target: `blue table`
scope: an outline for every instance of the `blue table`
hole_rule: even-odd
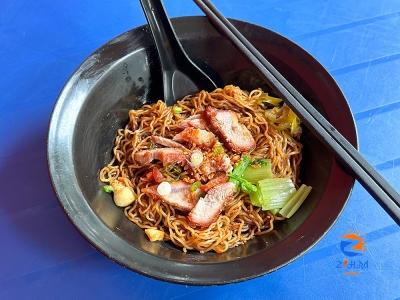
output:
[[[331,299],[392,299],[400,297],[400,230],[358,183],[340,219],[324,238],[308,253],[289,265],[269,275],[238,284],[209,287],[192,287],[168,283],[138,275],[110,261],[89,245],[68,220],[53,193],[47,171],[46,156],[46,139],[49,117],[60,89],[80,62],[98,47],[113,37],[146,22],[137,0],[99,1],[2,0],[0,4],[0,184],[0,299],[62,299],[77,298],[116,299],[120,298],[147,299],[173,299],[189,297],[195,299],[263,299],[267,298],[308,299],[318,298]],[[249,1],[215,0],[216,4],[226,16],[241,19],[267,27],[292,39],[314,55],[333,75],[349,100],[356,119],[362,153],[396,188],[400,190],[400,0],[286,0],[253,0]],[[344,276],[342,264],[344,256],[340,248],[341,236],[350,230],[361,233],[366,240],[367,250],[363,255],[360,276]],[[200,11],[189,0],[165,0],[170,16],[201,15]],[[351,261],[349,267],[358,267]]]

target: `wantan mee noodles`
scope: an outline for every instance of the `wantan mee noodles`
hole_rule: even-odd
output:
[[[298,119],[290,109],[277,98],[270,97],[260,89],[247,92],[235,86],[229,85],[210,92],[202,91],[195,95],[186,96],[173,107],[168,107],[161,101],[144,106],[139,109],[129,111],[129,122],[125,128],[118,130],[113,151],[114,156],[111,162],[100,171],[100,181],[110,184],[117,181],[133,190],[136,199],[125,210],[126,217],[142,229],[156,229],[163,232],[162,239],[173,243],[185,251],[192,249],[202,252],[213,251],[220,253],[244,243],[258,235],[264,234],[274,229],[274,223],[280,218],[251,204],[248,194],[237,190],[234,195],[227,200],[215,222],[206,228],[195,226],[188,221],[187,214],[143,191],[154,185],[146,175],[156,166],[169,179],[179,176],[179,180],[191,183],[200,178],[195,178],[189,166],[182,167],[179,174],[156,159],[144,167],[135,160],[135,152],[156,147],[151,137],[155,135],[171,139],[183,130],[178,124],[191,116],[200,114],[208,107],[236,112],[239,120],[250,132],[256,144],[254,150],[249,153],[252,159],[270,159],[274,176],[280,178],[290,178],[297,185],[303,145],[298,141],[301,133]],[[224,148],[233,165],[240,160],[240,155]],[[204,185],[206,179],[203,175],[200,179]],[[187,148],[192,151],[196,145]]]

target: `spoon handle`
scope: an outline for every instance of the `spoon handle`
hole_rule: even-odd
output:
[[[217,86],[213,79],[195,64],[186,53],[179,41],[177,36],[167,15],[161,0],[140,0],[144,12],[153,36],[158,53],[162,69],[163,85],[163,90],[164,100],[168,106],[174,105],[176,100],[185,96],[196,92],[203,89],[208,90],[214,90]]]
[[[161,64],[164,72],[176,70],[179,63],[178,57],[182,56],[184,52],[167,15],[161,0],[140,0],[141,4],[146,16],[149,25],[158,51]]]

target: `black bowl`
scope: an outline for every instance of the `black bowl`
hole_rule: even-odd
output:
[[[276,230],[267,235],[256,238],[223,254],[190,252],[186,254],[168,242],[152,243],[147,240],[143,231],[124,217],[123,210],[116,207],[108,194],[102,192],[98,176],[100,168],[110,161],[114,137],[117,129],[126,125],[128,109],[137,108],[146,103],[162,98],[162,86],[159,61],[148,27],[141,27],[125,33],[114,39],[92,54],[71,77],[60,95],[52,115],[48,139],[48,161],[53,184],[61,203],[71,220],[88,240],[109,258],[135,271],[164,280],[192,284],[219,284],[244,280],[270,272],[294,260],[316,243],[327,231],[337,219],[345,204],[355,180],[342,170],[332,154],[324,145],[305,129],[302,139],[304,144],[304,156],[301,178],[304,183],[313,186],[313,192],[301,208],[290,220],[279,223]],[[310,100],[353,145],[357,146],[356,130],[350,109],[343,95],[335,82],[327,72],[315,59],[289,40],[269,30],[240,21],[233,21],[237,27],[306,98]],[[202,17],[185,17],[172,20],[174,27],[188,54],[204,68],[211,68],[220,76],[224,84],[234,84],[249,90],[260,86],[270,91],[264,79],[244,57]]]

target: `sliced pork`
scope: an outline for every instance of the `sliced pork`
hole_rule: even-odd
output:
[[[142,150],[135,153],[134,158],[137,163],[142,166],[150,164],[153,160],[157,160],[162,161],[163,165],[167,165],[176,162],[181,163],[185,161],[186,157],[183,150],[175,148],[155,148],[157,149]]]
[[[221,183],[225,183],[229,180],[228,179],[227,175],[220,175],[212,179],[205,184],[200,187],[201,191],[206,192],[207,192],[211,189],[218,185],[223,184]]]
[[[170,139],[159,136],[151,136],[152,141],[156,144],[158,144],[166,147],[177,148],[184,150],[187,150],[187,148],[183,146],[183,145],[177,142]]]
[[[192,127],[200,129],[207,129],[207,123],[202,116],[203,115],[198,114],[196,115],[194,115],[180,122],[179,127],[184,129],[185,128]]]
[[[235,184],[231,182],[227,182],[216,186],[209,190],[205,196],[205,197],[199,199],[194,207],[188,215],[188,219],[191,224],[205,228],[215,222],[222,210],[225,202],[235,194],[236,188]]]
[[[153,167],[150,172],[148,172],[146,176],[147,180],[157,182],[155,183],[159,183],[165,180],[165,179],[163,175],[160,170],[156,167]]]
[[[233,167],[232,167],[230,159],[228,155],[226,154],[220,154],[220,155],[205,159],[201,165],[200,164],[199,171],[200,171],[202,175],[208,176],[213,173],[219,172],[223,172],[227,173],[231,171]]]
[[[191,211],[194,207],[197,201],[196,196],[190,189],[191,185],[182,181],[179,181],[170,183],[171,189],[170,193],[166,195],[160,195],[157,190],[158,185],[149,187],[142,190],[144,192],[180,210],[180,211],[187,212]]]
[[[238,153],[253,151],[256,145],[255,141],[250,132],[244,125],[240,124],[237,116],[235,112],[228,110],[221,110],[211,107],[207,107],[204,112],[204,116],[211,131],[217,135],[223,142],[226,147],[232,151]]]
[[[194,144],[201,148],[206,149],[212,148],[214,144],[215,144],[217,140],[214,134],[213,133],[206,130],[190,127],[188,127],[178,134],[173,137],[174,141],[190,143],[190,144]]]

